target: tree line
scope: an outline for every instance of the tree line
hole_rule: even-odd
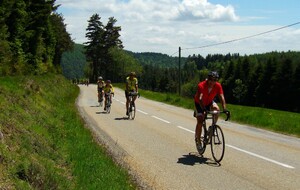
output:
[[[59,14],[55,12],[59,5],[55,5],[55,0],[50,0],[44,1],[34,0],[30,1],[26,0],[1,0],[0,5],[0,72],[1,76],[7,75],[28,74],[41,74],[47,72],[60,72],[60,64],[62,53],[72,48],[73,44],[70,35],[66,30],[63,17]]]
[[[197,88],[198,82],[206,79],[207,73],[211,70],[219,71],[220,77],[219,82],[222,84],[227,102],[233,104],[262,107],[297,112],[299,112],[300,106],[300,102],[299,98],[300,94],[300,52],[289,51],[287,52],[273,52],[261,54],[247,55],[241,56],[238,54],[229,54],[225,55],[217,54],[204,57],[200,55],[193,55],[188,57],[184,63],[179,76],[178,68],[163,68],[151,65],[144,65],[142,73],[140,77],[140,87],[147,89],[156,91],[178,93],[179,82],[182,84],[181,89],[181,95],[192,98]]]

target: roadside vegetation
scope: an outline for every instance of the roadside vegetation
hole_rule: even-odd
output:
[[[289,112],[257,107],[243,106],[228,104],[227,106],[231,113],[231,121],[249,125],[260,128],[265,129],[276,132],[295,136],[300,137],[300,113]],[[189,98],[183,97],[173,93],[164,93],[148,91],[148,90],[139,89],[140,96],[150,99],[181,107],[193,110],[194,106],[193,97]],[[124,84],[119,83],[114,85],[124,90]],[[192,117],[192,110],[191,115]]]
[[[56,75],[43,75],[37,76],[0,77],[0,84],[0,189],[87,189],[91,190],[106,189],[137,189],[126,170],[115,163],[107,153],[104,147],[98,144],[88,129],[84,127],[84,124],[78,113],[76,106],[74,103],[78,95],[79,91],[78,87],[73,85],[62,76]]]

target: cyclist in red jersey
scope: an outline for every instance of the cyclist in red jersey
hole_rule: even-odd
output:
[[[218,105],[214,100],[215,96],[218,95],[220,101],[223,108],[223,111],[229,112],[226,108],[226,104],[222,86],[219,82],[217,82],[219,75],[216,71],[213,71],[209,72],[208,77],[205,81],[199,82],[197,91],[194,97],[195,107],[195,116],[197,119],[197,123],[195,131],[195,139],[197,147],[201,149],[200,137],[202,130],[202,125],[205,118],[206,112],[208,110],[220,110]]]

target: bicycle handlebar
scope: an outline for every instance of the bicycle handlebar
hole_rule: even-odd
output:
[[[230,112],[228,111],[220,111],[214,110],[212,111],[208,111],[205,113],[209,114],[214,115],[222,113],[226,114],[227,117],[226,117],[225,121],[228,121],[230,118]]]
[[[136,96],[140,97],[140,94],[137,92],[130,92],[129,91],[128,96]]]
[[[105,92],[105,96],[109,96],[111,93],[114,97],[114,93],[112,92]]]

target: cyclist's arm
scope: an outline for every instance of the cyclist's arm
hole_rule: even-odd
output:
[[[226,110],[226,103],[225,99],[224,94],[219,94],[219,99],[220,99],[223,110]]]
[[[138,92],[138,81],[136,77],[135,88],[136,92]]]
[[[128,81],[126,81],[125,90],[128,91],[129,91],[129,86]]]
[[[111,93],[114,93],[114,88],[111,84]]]

